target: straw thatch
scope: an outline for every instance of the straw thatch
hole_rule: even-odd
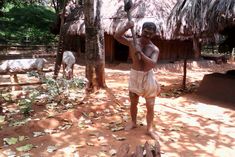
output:
[[[135,30],[137,34],[140,34],[142,25],[145,21],[150,21],[155,23],[157,27],[157,35],[162,38],[166,38],[170,36],[170,32],[167,29],[167,18],[169,15],[177,0],[132,0],[133,4],[133,7],[131,11],[132,19],[135,23]],[[126,12],[124,10],[124,0],[101,0],[101,26],[104,31],[108,34],[113,35],[119,26],[122,26],[127,20]],[[66,35],[78,35],[85,34],[84,15],[83,16],[82,6],[78,6],[74,9],[70,9],[70,13],[66,19],[65,23],[63,27],[63,33]],[[126,34],[130,34],[130,32]]]
[[[185,36],[189,37],[195,35],[201,37],[211,37],[217,33],[225,33],[235,28],[235,0],[179,0],[172,11],[171,15],[169,17],[169,21],[168,25],[173,34],[174,37],[179,36]]]

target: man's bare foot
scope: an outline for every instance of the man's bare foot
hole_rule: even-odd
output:
[[[133,123],[130,123],[126,125],[125,128],[126,131],[133,129],[137,127],[137,125]]]
[[[161,139],[160,138],[158,134],[154,131],[147,131],[147,135],[149,135],[152,139],[157,140]]]

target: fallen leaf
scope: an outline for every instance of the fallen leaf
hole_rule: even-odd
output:
[[[105,139],[104,136],[99,136],[98,139],[98,141],[103,141]]]
[[[47,152],[51,153],[57,150],[58,148],[55,146],[48,146],[47,148]]]
[[[106,146],[110,145],[106,142],[104,143],[99,144],[102,146]]]
[[[85,117],[89,118],[89,114],[88,116],[87,113],[83,112],[82,113]]]
[[[80,152],[76,151],[73,153],[73,157],[79,157],[79,153]]]
[[[74,107],[73,104],[69,103],[65,105],[65,109],[72,109]]]
[[[70,145],[70,146],[60,149],[59,151],[63,152],[67,154],[70,154],[76,152],[77,150],[76,151],[77,147],[74,145]]]
[[[19,157],[30,157],[32,156],[28,153],[24,154],[23,154]]]
[[[46,105],[47,110],[48,109],[52,109],[56,108],[58,104],[56,103],[50,103]]]
[[[84,124],[80,124],[82,123],[78,124],[78,128],[83,129],[85,129],[89,127],[90,126],[88,126]]]
[[[113,149],[112,148],[109,152],[110,155],[113,156],[117,154],[117,150]]]
[[[89,146],[94,146],[94,144],[90,142],[85,143]]]
[[[92,121],[90,120],[85,120],[84,123],[87,124],[92,124]]]
[[[112,128],[111,131],[114,132],[124,130],[124,127],[114,127],[116,128]]]
[[[201,135],[199,133],[195,133],[194,135],[195,137],[199,137]]]
[[[96,132],[89,133],[89,136],[93,136],[98,137],[99,135],[99,133],[97,132]]]
[[[28,118],[26,119],[25,119],[18,121],[14,121],[9,124],[10,128],[12,126],[21,126],[25,124],[32,119]]]
[[[168,93],[160,93],[160,96],[165,97],[171,95]]]
[[[29,140],[28,139],[30,138],[26,136],[20,136],[18,137],[19,141]]]
[[[59,130],[64,130],[68,129],[73,125],[70,123],[66,123],[68,124],[63,124],[63,125],[58,127]]]
[[[173,127],[169,128],[169,131],[180,131],[181,130],[180,127],[172,126]]]
[[[31,144],[26,144],[28,145],[21,146],[16,148],[17,151],[25,151],[23,152],[30,151],[33,147],[33,145]]]
[[[33,132],[33,137],[37,137],[45,135],[45,132]]]
[[[11,137],[9,138],[4,138],[3,141],[8,145],[12,145],[17,143],[18,142],[18,138]]]
[[[61,131],[54,129],[45,129],[44,132],[50,134],[56,133]]]
[[[79,144],[74,147],[78,148],[82,148],[85,147],[85,144]]]
[[[105,157],[108,156],[104,153],[106,152],[100,152],[96,155],[98,155],[98,157]]]
[[[122,141],[126,140],[126,137],[116,137],[114,138],[118,141]]]
[[[9,156],[13,157],[16,156],[16,152],[15,152],[10,149],[6,149],[8,150],[3,151],[3,155],[4,154],[9,157]]]
[[[96,115],[92,112],[91,112],[87,115],[90,117],[94,117]]]
[[[0,124],[4,123],[5,120],[5,116],[0,116]]]

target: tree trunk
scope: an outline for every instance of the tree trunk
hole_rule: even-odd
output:
[[[105,80],[105,74],[104,69],[105,65],[104,44],[104,34],[100,26],[100,0],[85,0],[84,3],[85,24],[86,30],[85,56],[86,62],[86,77],[88,80],[87,90],[91,92],[93,92],[101,88],[105,88],[106,87]]]
[[[54,78],[57,78],[58,74],[59,73],[62,61],[63,51],[63,43],[64,37],[62,33],[62,27],[64,23],[65,8],[67,4],[68,0],[65,0],[63,8],[63,12],[60,18],[61,18],[60,28],[59,39],[58,46],[57,50],[56,61],[54,69]]]
[[[63,8],[64,4],[68,3],[66,1],[68,0],[52,0],[51,2],[53,7],[54,7],[55,10],[58,15],[59,13]]]

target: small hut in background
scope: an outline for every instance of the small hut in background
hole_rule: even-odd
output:
[[[189,38],[193,39],[194,43],[194,48],[195,52],[200,54],[200,45],[199,41],[208,40],[215,42],[217,34],[224,35],[226,39],[224,44],[222,42],[220,46],[227,45],[231,52],[233,47],[235,47],[235,0],[179,0],[173,9],[169,17],[168,22],[169,30],[173,31],[172,38]]]
[[[171,12],[174,6],[177,2],[177,0],[132,0],[133,6],[131,11],[132,19],[135,23],[135,27],[134,29],[137,35],[140,35],[142,26],[144,22],[150,21],[155,23],[157,27],[157,31],[156,36],[152,39],[153,43],[157,45],[160,49],[160,53],[159,60],[174,61],[183,58],[187,57],[194,58],[193,47],[193,43],[191,39],[172,39],[172,32],[168,29],[167,24],[167,19]],[[127,61],[129,58],[129,49],[125,46],[115,40],[113,36],[115,32],[119,27],[124,25],[127,21],[126,13],[124,10],[124,4],[123,0],[101,0],[101,25],[104,32],[105,52],[106,61]],[[66,14],[65,22],[62,28],[62,33],[64,36],[64,49],[72,50],[78,52],[78,54],[83,54],[85,50],[85,29],[83,9],[82,5],[75,4],[71,4],[66,7]],[[127,36],[131,36],[131,32],[127,32]]]
[[[215,37],[219,34],[225,36],[226,40],[220,44],[219,49],[220,52],[232,52],[233,47],[235,47],[235,0],[179,0],[173,9],[168,19],[168,27],[172,32],[172,38],[189,38],[193,39],[194,52],[199,58],[201,51],[201,42],[209,39],[211,42],[215,42]],[[223,91],[229,91],[225,89],[232,86],[231,82],[235,80],[228,81],[225,79],[230,79],[229,76],[224,76],[223,80],[230,83],[224,84],[222,82],[222,77],[217,77],[218,75],[214,75],[209,76],[205,76],[202,82],[202,87],[206,79],[206,85],[209,81],[212,88],[208,88],[210,86],[206,86],[202,91],[205,89],[209,89],[205,92],[214,94],[214,99],[220,95],[224,96]],[[185,63],[184,69],[185,73],[184,76],[183,85],[185,88],[186,72],[186,61]],[[214,89],[219,89],[220,93]],[[221,84],[224,88],[218,85]],[[228,50],[221,50],[225,48]],[[202,90],[200,86],[199,91]],[[206,93],[200,92],[204,94]]]

